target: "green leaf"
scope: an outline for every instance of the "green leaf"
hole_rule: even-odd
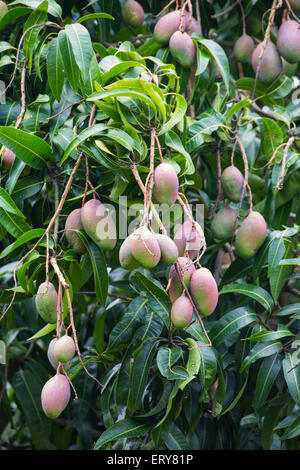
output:
[[[250,323],[256,321],[256,313],[250,313],[247,308],[241,307],[227,313],[219,320],[214,324],[209,334],[210,338],[212,342],[215,347],[222,343],[226,338],[238,331]]]
[[[182,431],[173,423],[171,423],[168,432],[165,442],[166,447],[170,450],[186,450],[190,449],[190,445]]]
[[[138,271],[136,271],[132,278],[132,279],[147,295],[149,302],[150,308],[152,308],[155,313],[159,315],[164,322],[165,325],[168,329],[169,325],[170,299],[166,292],[157,284],[148,278]]]
[[[114,20],[114,17],[107,13],[103,13],[96,13],[88,14],[83,16],[77,20],[77,23],[81,23],[85,21],[96,19],[109,19]]]
[[[199,44],[204,47],[204,49],[210,56],[210,57],[214,59],[219,69],[225,84],[227,93],[229,90],[229,84],[230,72],[228,59],[226,54],[222,47],[216,42],[212,40],[207,39],[203,39],[200,35],[196,33],[192,33],[191,37],[196,38]]]
[[[169,380],[178,380],[183,381],[188,379],[189,375],[188,371],[182,366],[173,366],[174,362],[178,361],[178,350],[175,348],[175,351],[173,351],[174,348],[167,348],[161,347],[158,352],[156,361],[160,372],[163,376]]]
[[[4,189],[0,187],[0,207],[7,212],[14,214],[20,217],[21,218],[25,219],[25,217],[23,213],[19,210],[14,201],[8,193]]]
[[[117,422],[108,429],[103,432],[100,437],[96,442],[93,449],[98,450],[106,444],[111,441],[115,441],[120,439],[131,438],[136,438],[144,435],[151,429],[151,425],[141,423],[137,419],[129,418]]]
[[[26,15],[32,12],[33,11],[29,8],[25,7],[16,7],[9,10],[8,11],[1,19],[0,24],[0,33],[8,27],[12,21],[16,19]]]
[[[280,438],[281,440],[285,440],[294,438],[300,435],[300,416],[294,420],[292,424],[288,427]]]
[[[34,229],[27,232],[22,235],[12,244],[8,246],[1,252],[0,257],[1,258],[3,258],[24,244],[27,243],[33,239],[38,238],[39,238],[44,234],[45,230],[43,229]]]
[[[280,265],[281,261],[278,266],[273,269],[270,275],[270,283],[271,291],[274,301],[277,301],[281,291],[292,272],[293,271],[293,267],[289,265]],[[291,242],[288,240],[286,250],[283,256],[286,260],[291,254]]]
[[[33,28],[28,31],[24,39],[23,52],[28,61],[28,65],[29,75],[31,72],[32,60],[32,56],[37,44],[42,27],[36,27],[38,28]],[[43,1],[38,7],[37,9],[32,12],[25,23],[23,30],[23,33],[29,28],[35,25],[45,23],[47,16],[48,5],[49,5],[48,1]]]
[[[137,410],[141,407],[142,398],[147,384],[150,368],[156,351],[157,345],[157,341],[147,341],[143,343],[142,347],[134,358],[133,368],[131,368],[130,379],[128,402],[127,406],[130,411],[133,412]]]
[[[264,289],[260,287],[250,284],[244,283],[239,284],[230,284],[223,287],[219,294],[219,295],[231,293],[236,293],[248,296],[252,298],[262,305],[268,312],[272,311],[274,304],[273,300],[269,293]]]
[[[179,123],[182,122],[183,119],[186,113],[187,107],[187,103],[185,99],[182,95],[176,94],[174,94],[174,95],[176,99],[176,106],[170,117],[170,119],[163,125],[161,129],[158,133],[158,135],[162,135],[167,133],[174,127]]]
[[[273,119],[267,118],[262,119],[263,124],[262,141],[262,149],[267,161],[271,158],[274,153],[276,149],[283,141],[283,134],[279,126]]]
[[[294,334],[283,325],[278,325],[278,327],[276,331],[271,331],[263,329],[247,338],[247,340],[254,341],[260,341],[258,342],[265,341],[263,342],[273,341],[281,338],[290,336],[294,336]]]
[[[76,232],[79,236],[87,249],[93,267],[94,281],[94,285],[97,298],[103,306],[105,306],[108,292],[108,275],[106,262],[105,257],[100,247],[90,240],[82,230],[76,230]]]
[[[256,409],[260,409],[265,403],[270,393],[272,387],[281,369],[282,361],[277,353],[266,358],[262,361],[257,377],[256,384],[254,396],[254,405]]]
[[[257,343],[251,350],[247,356],[244,360],[241,366],[240,371],[241,373],[244,370],[259,359],[269,356],[270,356],[278,352],[282,349],[282,344],[279,342],[264,342],[260,343]]]
[[[40,169],[44,166],[45,160],[48,160],[52,154],[52,149],[43,139],[37,136],[12,127],[0,126],[0,142],[6,147],[16,154],[17,157],[33,168]]]
[[[299,408],[300,406],[300,371],[299,360],[296,354],[287,353],[284,358],[282,363],[284,376],[291,396]]]
[[[46,62],[47,64],[47,74],[50,87],[53,94],[56,100],[60,102],[61,95],[63,88],[65,75],[64,72],[64,64],[61,58],[58,38],[56,36],[50,43],[48,47],[47,58]]]
[[[61,30],[58,35],[58,44],[63,64],[63,67],[67,77],[68,82],[74,91],[77,92],[78,89],[80,72],[75,59],[69,38],[68,37],[65,30]]]

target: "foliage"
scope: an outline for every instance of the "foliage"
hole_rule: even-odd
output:
[[[241,9],[231,0],[199,0],[202,34],[194,32],[191,36],[197,48],[197,62],[192,68],[181,67],[170,54],[168,46],[157,43],[152,36],[157,16],[167,2],[141,0],[146,15],[142,26],[130,27],[120,16],[122,0],[64,1],[17,0],[10,4],[8,13],[0,20],[0,74],[7,87],[5,103],[0,105],[0,143],[17,155],[11,169],[1,167],[0,209],[1,287],[0,435],[2,449],[244,449],[299,449],[300,370],[298,357],[300,320],[299,233],[300,216],[299,193],[300,179],[298,78],[282,74],[268,86],[256,80],[250,63],[238,63],[233,56],[233,45],[241,34]],[[117,226],[122,219],[120,196],[127,197],[127,206],[133,210],[126,227],[136,223],[135,205],[144,199],[131,167],[135,166],[144,185],[151,165],[151,130],[156,129],[155,165],[160,163],[159,145],[165,158],[175,164],[181,190],[191,205],[204,205],[204,230],[207,249],[201,258],[201,265],[211,270],[218,284],[219,298],[215,311],[203,321],[205,332],[197,316],[188,328],[176,331],[169,323],[168,267],[161,263],[151,270],[140,268],[128,271],[119,266],[120,236],[113,251],[102,251],[83,230],[78,232],[88,252],[79,256],[68,243],[63,230],[67,215],[95,195],[115,209]],[[64,321],[69,325],[72,314],[67,292],[70,296],[81,357],[75,356],[67,372],[77,394],[60,416],[52,421],[44,415],[41,404],[41,387],[56,373],[47,357],[48,345],[55,335],[56,324],[45,324],[36,310],[35,295],[46,274],[48,246],[51,255],[49,278],[57,287],[57,265],[68,287],[63,296]],[[211,229],[212,214],[224,203],[219,189],[220,171],[230,165],[232,158],[249,183],[241,203],[229,203],[239,214],[239,224],[252,208],[263,215],[269,228],[266,240],[251,259],[238,257],[232,240],[215,241]],[[248,33],[254,28],[257,14],[262,25],[252,36],[261,42],[267,29],[272,2],[243,0]],[[278,7],[271,32],[273,42],[286,7]],[[175,212],[170,233],[179,215]]]

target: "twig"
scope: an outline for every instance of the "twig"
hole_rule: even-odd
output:
[[[279,179],[276,185],[276,189],[280,190],[282,188],[285,172],[285,168],[288,152],[289,149],[293,143],[295,139],[295,137],[290,137],[287,143],[286,144],[283,155],[282,163],[281,167],[281,171]]]
[[[25,113],[26,109],[26,97],[25,86],[25,82],[27,67],[27,60],[26,60],[23,67],[21,75],[21,109],[15,125],[15,128],[18,129],[21,123]]]
[[[220,17],[228,13],[239,4],[240,0],[238,0],[229,7],[222,12],[221,12],[217,14],[211,15],[211,18],[215,19],[216,18]]]

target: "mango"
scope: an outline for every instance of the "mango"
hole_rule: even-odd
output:
[[[141,265],[147,269],[152,269],[160,262],[161,252],[159,244],[154,234],[145,226],[141,226],[132,233],[130,240],[131,252],[133,256]]]
[[[68,379],[62,374],[58,373],[47,381],[44,386],[41,393],[41,401],[43,410],[47,417],[54,419],[58,417],[66,407],[70,399],[71,393],[70,385]]]
[[[218,211],[214,217],[211,224],[211,228],[213,235],[216,240],[226,240],[231,239],[233,235],[235,230],[237,217],[237,213],[231,208],[227,206],[225,206]]]
[[[79,254],[84,254],[87,250],[83,242],[75,231],[76,230],[83,229],[81,218],[81,209],[79,208],[72,211],[67,218],[65,224],[65,234],[68,241],[72,248]]]
[[[175,243],[171,238],[166,235],[160,234],[156,234],[156,238],[159,244],[161,252],[161,260],[164,264],[168,266],[173,265],[176,261],[178,257],[178,251],[177,247]]]
[[[195,63],[196,59],[196,46],[191,38],[186,32],[176,31],[171,37],[169,43],[169,47],[171,54],[181,66],[186,67],[191,67]]]
[[[86,232],[95,243],[97,245],[104,250],[113,250],[116,244],[117,240],[116,226],[106,207],[98,199],[91,199],[82,206],[81,211],[81,220],[83,227]]]
[[[293,11],[296,13],[300,12],[300,0],[289,0],[289,3]]]
[[[121,9],[122,16],[125,22],[129,25],[133,27],[137,27],[141,26],[144,20],[144,12],[143,8],[137,1],[133,0],[126,0]]]
[[[232,165],[225,169],[222,173],[221,178],[221,184],[224,195],[229,199],[234,202],[239,202],[241,197],[244,183],[244,178],[242,174],[238,168]]]
[[[8,169],[10,169],[12,166],[14,162],[16,156],[10,149],[6,148],[5,148],[2,159],[4,167]],[[0,16],[1,18],[1,14],[0,12]]]
[[[195,267],[191,259],[187,257],[179,257],[176,264],[172,265],[169,272],[169,276],[170,284],[168,292],[171,301],[173,304],[175,300],[183,294],[184,288],[181,281],[180,272],[177,272],[177,264],[179,264],[182,274],[185,286],[189,289],[192,274],[195,270]]]
[[[159,19],[156,24],[153,33],[153,37],[155,41],[161,44],[167,44],[172,36],[179,28],[181,15],[180,10],[177,10],[166,14]]]
[[[262,59],[258,75],[258,79],[263,83],[267,85],[271,83],[279,76],[282,71],[282,64],[280,56],[274,44],[269,40],[266,46]],[[255,49],[252,56],[252,66],[255,74],[258,66],[260,53],[262,48],[262,42],[260,42]]]
[[[131,249],[130,238],[130,234],[123,242],[120,248],[119,253],[119,258],[120,264],[124,269],[131,270],[140,267],[140,263],[136,260],[132,254]]]
[[[69,361],[74,357],[76,349],[75,344],[73,338],[67,335],[64,335],[59,338],[55,344],[53,349],[53,353],[56,359],[60,362],[65,363]]]
[[[155,168],[154,175],[154,184],[153,195],[158,203],[171,205],[175,203],[178,195],[179,183],[177,175],[173,165],[165,162],[160,164]]]
[[[277,40],[277,47],[280,54],[286,61],[292,64],[300,61],[300,25],[297,21],[293,20],[289,20],[282,23],[278,31]]]
[[[255,46],[252,37],[246,34],[243,34],[235,43],[233,51],[236,59],[241,62],[249,62],[253,53]]]
[[[194,271],[191,277],[190,284],[190,290],[193,300],[199,311],[203,316],[208,316],[213,313],[216,307],[218,300],[218,289],[217,284],[210,270],[204,267],[202,267]]]
[[[187,296],[183,295],[176,299],[172,306],[171,311],[171,320],[174,327],[180,329],[184,329],[192,321],[193,317],[193,306],[191,302]]]
[[[202,228],[196,221],[193,226],[192,221],[188,220],[182,224],[176,232],[174,236],[174,241],[177,245],[179,256],[183,257],[186,250],[188,255],[192,260],[197,256],[201,246],[204,238],[204,234]]]
[[[57,319],[57,307],[58,295],[54,285],[50,282],[46,281],[40,285],[37,292],[35,297],[35,301],[36,307],[40,315],[44,321],[51,324],[56,323]]]
[[[263,243],[267,235],[267,225],[265,220],[263,216],[258,212],[252,211],[244,220],[238,229],[235,240],[235,247],[238,253],[242,258],[247,259],[251,258],[257,251]]]
[[[288,77],[292,77],[296,75],[298,70],[299,64],[298,62],[292,64],[288,62],[282,57],[281,56],[282,64],[282,73],[288,76]]]

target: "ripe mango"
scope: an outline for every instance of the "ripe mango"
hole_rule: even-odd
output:
[[[179,183],[177,175],[173,165],[165,162],[160,164],[155,168],[154,175],[154,184],[153,195],[157,202],[166,204],[171,205],[175,203],[178,195]]]
[[[57,307],[58,295],[54,285],[50,282],[46,281],[40,285],[36,294],[35,299],[36,307],[40,315],[44,321],[51,324],[56,323],[57,319]]]
[[[293,11],[296,13],[300,12],[300,0],[289,0],[289,3]]]
[[[233,51],[236,59],[241,62],[249,62],[253,53],[255,46],[252,37],[246,34],[243,34],[235,43]]]
[[[122,16],[125,22],[129,25],[133,27],[137,27],[141,26],[144,20],[144,12],[143,8],[137,1],[133,0],[126,0],[121,9]]]
[[[68,241],[72,248],[79,254],[84,254],[87,250],[83,242],[75,231],[76,230],[83,229],[81,218],[81,209],[79,208],[72,211],[67,218],[65,224],[65,234]]]
[[[281,56],[282,64],[282,73],[288,76],[289,77],[295,76],[296,75],[298,70],[299,64],[298,62],[292,64],[288,62],[282,57]]]
[[[82,206],[81,211],[81,221],[84,229],[93,241],[101,248],[105,250],[113,250],[117,241],[116,226],[106,207],[98,199],[91,199]]]
[[[282,23],[278,31],[277,40],[277,47],[280,54],[286,61],[292,64],[300,61],[300,25],[297,21],[293,20],[289,20]]]
[[[187,296],[182,295],[176,299],[172,306],[171,311],[171,320],[174,327],[179,329],[183,329],[192,321],[193,317],[193,306],[191,302]]]
[[[213,235],[216,240],[228,240],[233,236],[236,224],[237,214],[231,207],[225,206],[218,211],[214,217],[212,221],[211,228]]]
[[[159,244],[154,234],[145,226],[141,226],[133,232],[130,238],[131,253],[136,260],[144,267],[148,269],[152,269],[160,262],[161,252]]]
[[[62,374],[58,373],[47,381],[44,386],[41,393],[41,401],[43,410],[47,417],[53,419],[58,417],[66,407],[70,399],[71,393],[70,385],[68,379]]]
[[[191,259],[187,257],[180,257],[177,259],[177,263],[172,266],[169,273],[169,280],[171,280],[170,286],[168,291],[170,299],[172,303],[179,297],[181,296],[184,290],[179,272],[177,272],[177,268],[176,264],[179,264],[181,269],[184,282],[185,286],[189,288],[192,274],[195,270],[195,267]]]
[[[266,237],[267,233],[267,225],[263,216],[259,212],[252,211],[244,220],[238,229],[235,240],[235,246],[238,253],[242,258],[247,259],[251,258],[257,251],[263,243]]]
[[[258,75],[258,79],[263,83],[267,84],[267,85],[271,83],[279,76],[282,71],[282,64],[280,56],[274,44],[269,40],[265,49],[262,59],[261,64]],[[260,42],[255,49],[252,56],[252,66],[255,73],[257,69],[259,61],[259,57],[262,49],[263,42]]]
[[[14,162],[16,156],[10,149],[6,148],[5,148],[2,159],[4,167],[8,169],[10,169],[12,166]],[[1,12],[0,15],[1,17]]]
[[[190,290],[193,300],[199,311],[203,316],[208,316],[213,313],[216,307],[218,300],[218,289],[217,284],[211,272],[206,267],[202,267],[194,271],[191,277],[190,284]]]
[[[170,37],[169,45],[170,51],[172,55],[181,66],[186,67],[191,67],[195,63],[196,57],[196,47],[191,37],[185,32],[177,31]]]
[[[178,251],[177,247],[175,243],[171,238],[166,235],[160,234],[156,234],[156,238],[159,244],[161,252],[161,260],[164,264],[168,266],[173,265],[176,261],[178,257]]]
[[[183,257],[186,250],[188,255],[193,260],[198,254],[204,238],[204,234],[202,228],[197,222],[193,225],[191,221],[187,220],[182,224],[176,232],[174,236],[174,241],[177,245],[179,256]]]
[[[244,183],[244,178],[242,174],[238,168],[232,165],[225,169],[222,173],[221,178],[221,184],[224,195],[229,199],[234,202],[239,202],[241,197]]]
[[[69,361],[74,357],[76,348],[75,347],[75,343],[72,337],[71,337],[67,335],[64,335],[59,338],[55,344],[53,349],[53,353],[56,359],[60,362],[65,363]]]
[[[123,242],[120,248],[119,253],[119,258],[120,264],[124,269],[131,270],[140,267],[140,263],[135,259],[131,251],[130,234]]]
[[[179,29],[180,23],[180,19],[181,15],[180,10],[177,10],[166,14],[159,19],[156,24],[153,32],[153,36],[156,41],[161,44],[167,44],[174,33]]]

